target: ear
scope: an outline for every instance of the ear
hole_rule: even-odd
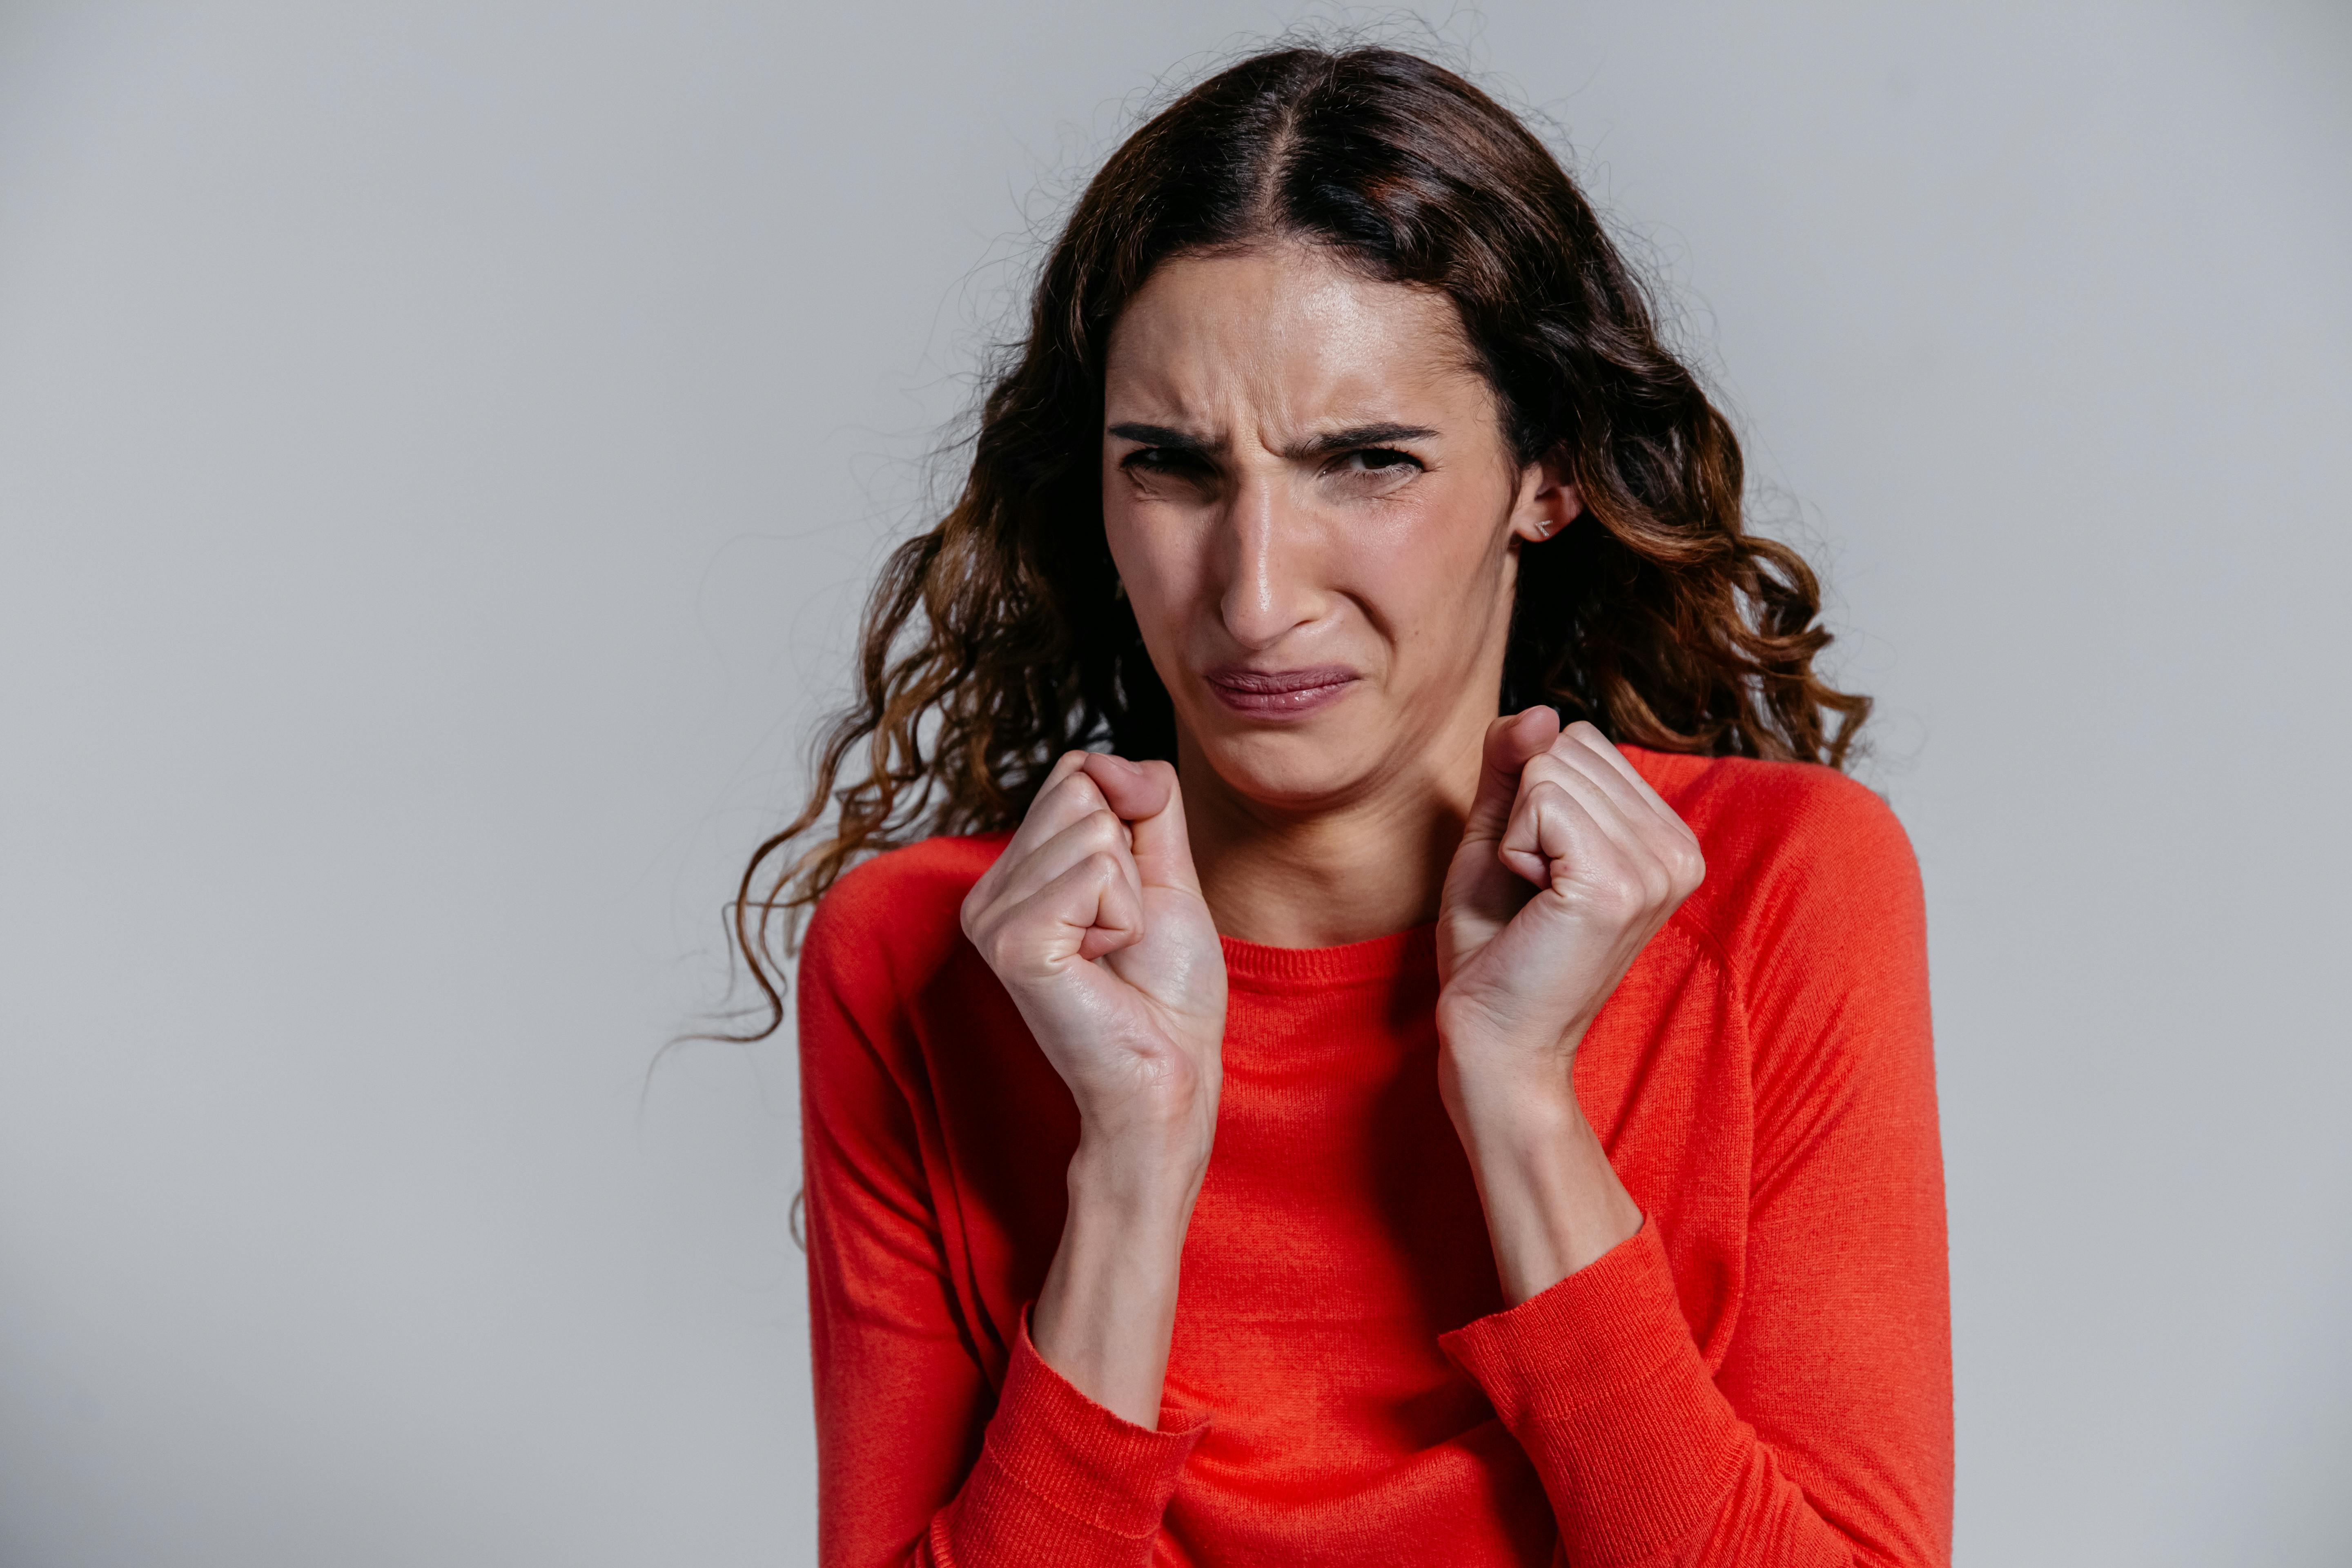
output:
[[[1524,542],[1534,543],[1557,535],[1584,510],[1580,493],[1570,477],[1557,449],[1522,470],[1510,523],[1512,533]]]

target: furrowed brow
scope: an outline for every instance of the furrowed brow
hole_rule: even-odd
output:
[[[1282,456],[1292,460],[1302,460],[1349,451],[1436,438],[1438,433],[1435,429],[1382,421],[1324,433],[1284,450]]]
[[[1191,433],[1172,428],[1140,423],[1123,423],[1109,427],[1108,433],[1116,437],[1138,442],[1146,446],[1208,456],[1221,454],[1224,448],[1223,441],[1212,442]]]

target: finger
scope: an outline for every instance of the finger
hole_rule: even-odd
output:
[[[1055,759],[1007,844],[968,890],[961,905],[961,920],[967,934],[975,936],[1001,900],[1005,884],[1036,849],[1072,823],[1104,806],[1099,789],[1080,772],[1089,753],[1073,749]]]
[[[1606,766],[1573,742],[1560,741],[1541,756],[1531,760],[1524,775],[1528,780],[1544,779],[1559,784],[1583,804],[1598,826],[1622,849],[1646,851],[1650,847],[1648,835],[1657,830],[1647,805]]]
[[[1008,870],[990,904],[1011,906],[1031,898],[1072,867],[1097,854],[1109,854],[1119,863],[1122,877],[1140,901],[1140,883],[1129,847],[1129,829],[1108,808],[1098,808],[1048,839]]]
[[[1511,869],[1541,888],[1566,891],[1565,880],[1617,919],[1630,920],[1672,898],[1673,887],[1654,856],[1610,834],[1604,825],[1614,810],[1593,811],[1598,795],[1580,795],[1570,785],[1545,778],[1532,782],[1499,851]]]
[[[1556,861],[1580,867],[1611,852],[1608,837],[1572,795],[1559,784],[1549,778],[1529,780],[1523,786],[1497,848],[1497,857],[1506,867],[1540,889],[1553,886]]]
[[[1574,796],[1616,850],[1617,874],[1635,879],[1641,898],[1652,904],[1679,903],[1704,878],[1704,864],[1694,837],[1675,831],[1659,821],[1645,801],[1594,756],[1568,741],[1529,764],[1528,777],[1558,784]],[[1601,872],[1598,861],[1570,866],[1570,875],[1590,880]]]
[[[1151,770],[1148,764],[1136,763],[1111,753],[1087,753],[1081,765],[1089,780],[1101,791],[1108,807],[1127,824],[1154,815],[1164,808],[1166,793],[1172,779],[1172,769]]]
[[[1614,744],[1589,721],[1580,721],[1565,729],[1562,735],[1598,757],[1643,800],[1650,809],[1679,835],[1696,844],[1696,835]]]
[[[1056,759],[1005,848],[977,881],[969,900],[981,908],[996,901],[1010,875],[1042,844],[1094,811],[1104,809],[1107,804],[1097,783],[1082,771],[1092,753],[1074,749]]]
[[[1122,797],[1140,806],[1151,801],[1151,808],[1131,817],[1131,853],[1143,886],[1177,889],[1199,896],[1201,889],[1190,841],[1181,786],[1174,767],[1162,760],[1129,764],[1139,775],[1132,794]]]
[[[1001,974],[1042,977],[1074,961],[1089,961],[1133,943],[1142,936],[1141,909],[1114,858],[1107,854],[1090,856],[1069,867],[1028,899],[1005,910],[992,931],[988,950],[992,964]]]
[[[1097,784],[1082,772],[1090,753],[1074,750],[1057,758],[1034,795],[1004,853],[1005,858],[1017,860],[1085,815],[1106,805]]]
[[[1529,763],[1528,776],[1555,777],[1582,794],[1590,792],[1606,805],[1595,814],[1614,839],[1656,861],[1671,879],[1671,862],[1691,851],[1696,840],[1683,828],[1662,817],[1647,797],[1601,755],[1566,731],[1545,755]]]
[[[1547,705],[1538,704],[1512,716],[1497,718],[1489,724],[1483,741],[1480,777],[1465,827],[1465,840],[1499,838],[1510,818],[1519,794],[1521,773],[1528,760],[1543,752],[1558,735],[1558,713]]]

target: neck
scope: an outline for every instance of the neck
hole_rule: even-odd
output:
[[[1293,948],[1334,946],[1381,936],[1434,921],[1446,868],[1457,847],[1477,780],[1483,721],[1463,736],[1451,734],[1344,801],[1297,809],[1274,808],[1238,794],[1215,772],[1180,728],[1178,765],[1194,860],[1207,903],[1220,933],[1241,941]]]

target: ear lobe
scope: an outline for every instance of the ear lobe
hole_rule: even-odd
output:
[[[1558,534],[1584,511],[1581,493],[1555,457],[1547,457],[1534,466],[1535,487],[1531,493],[1523,491],[1523,499],[1514,530],[1528,542],[1539,542]]]

